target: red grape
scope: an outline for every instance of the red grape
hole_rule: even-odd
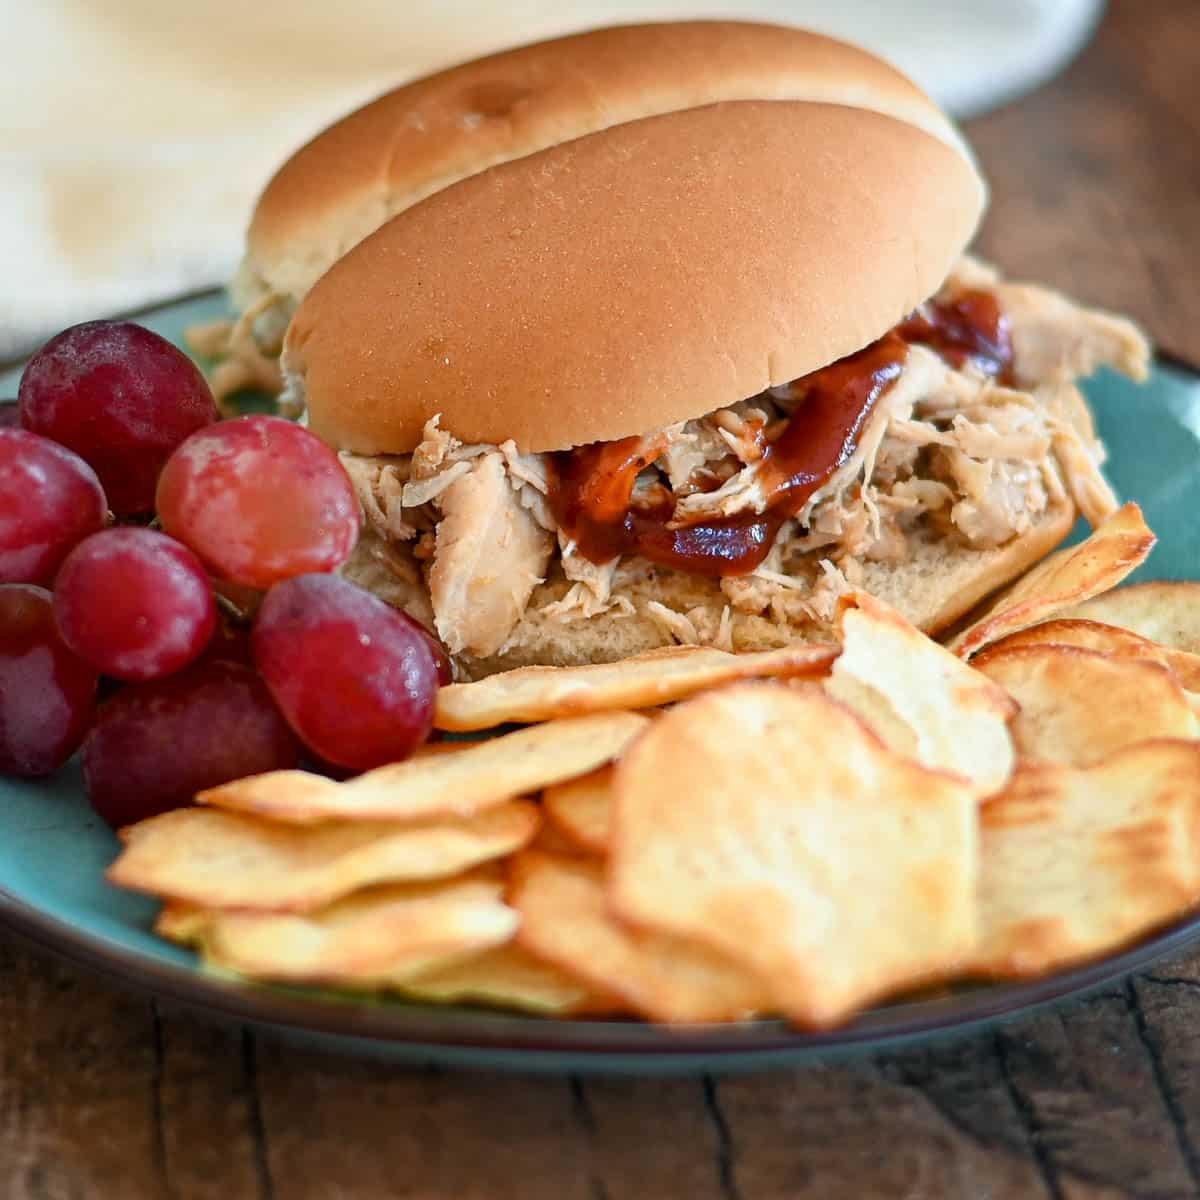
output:
[[[103,528],[107,512],[105,495],[94,471],[77,455],[47,439],[20,429],[0,429],[0,582],[49,582],[66,553],[81,539]]]
[[[18,401],[14,400],[0,401],[0,428],[17,428],[20,424]]]
[[[251,641],[255,662],[292,727],[313,752],[334,765],[363,770],[405,758],[429,735],[438,673],[426,634],[414,620],[338,576],[308,575],[279,584],[268,593],[255,622]]]
[[[95,725],[84,741],[82,757],[86,790],[95,811],[116,829],[160,812],[190,804],[197,792],[247,775],[294,767],[299,762],[299,745],[261,680],[248,668],[233,663],[203,661],[177,674],[154,682],[127,686],[101,706]]]
[[[431,632],[423,626],[417,625],[426,638],[433,656],[437,674],[438,686],[448,686],[454,682],[453,671],[449,655],[442,642]]]
[[[94,534],[75,547],[64,560],[55,582],[54,610],[63,639],[73,651],[107,675],[129,681],[145,681],[173,673],[195,660],[209,643],[217,623],[217,609],[211,586],[200,562],[189,549],[164,534],[146,528],[120,527]]]
[[[334,570],[351,554],[360,532],[361,514],[353,488],[335,453],[307,430],[279,417],[249,416],[224,422],[190,436],[172,457],[161,475],[157,496],[158,511],[164,529],[191,547],[218,577],[252,587],[265,588],[278,581],[301,574]]]
[[[29,360],[18,391],[23,427],[69,447],[91,464],[103,483],[112,509],[121,516],[151,509],[158,475],[170,454],[189,434],[215,421],[217,414],[211,391],[198,367],[171,343],[149,330],[130,322],[102,320],[72,326],[51,339]]]
[[[50,592],[28,584],[0,585],[0,772],[28,777],[48,774],[62,764],[77,748],[93,717],[97,679],[96,672],[70,652],[62,641],[55,625]]]

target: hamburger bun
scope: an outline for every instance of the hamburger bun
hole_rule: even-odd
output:
[[[441,413],[442,427],[465,442],[514,442],[523,451],[545,451],[643,433],[704,414],[815,370],[877,339],[938,288],[970,239],[984,206],[984,186],[964,155],[918,126],[862,107],[783,100],[725,102],[636,120],[494,167],[436,193],[397,216],[335,264],[300,304],[287,333],[282,361],[292,394],[306,401],[312,430],[338,448],[366,454],[411,452],[427,419]]]
[[[263,192],[252,218],[245,257],[232,291],[240,308],[275,305],[286,312],[338,258],[395,214],[469,175],[584,135],[644,117],[730,100],[799,100],[853,106],[890,115],[930,134],[969,158],[969,152],[951,122],[909,79],[862,49],[812,33],[782,26],[726,21],[695,21],[605,28],[510,50],[445,70],[395,89],[333,125],[287,161]]]

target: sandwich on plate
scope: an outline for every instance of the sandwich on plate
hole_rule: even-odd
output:
[[[1007,281],[965,254],[985,208],[986,189],[968,149],[948,119],[907,79],[866,52],[802,31],[759,25],[701,22],[607,29],[488,57],[400,88],[328,130],[285,165],[259,202],[237,291],[246,315],[239,328],[279,361],[285,399],[338,451],[359,493],[370,526],[346,573],[434,628],[469,677],[520,665],[600,662],[679,642],[750,651],[828,634],[839,595],[859,588],[880,596],[930,633],[943,629],[1062,541],[1080,513],[1095,524],[1117,506],[1101,471],[1104,454],[1076,380],[1105,365],[1141,377],[1149,349],[1135,326],[1041,288]]]

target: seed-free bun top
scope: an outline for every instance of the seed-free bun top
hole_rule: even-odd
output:
[[[434,74],[389,93],[337,123],[299,151],[275,176],[258,203],[249,232],[247,254],[234,291],[244,307],[266,293],[298,299],[341,255],[399,211],[473,173],[586,134],[643,117],[728,100],[809,100],[874,109],[903,119],[967,153],[954,127],[933,103],[903,75],[861,49],[797,29],[739,22],[685,22],[608,28],[515,49]]]
[[[443,427],[467,442],[499,443],[512,437],[522,450],[543,451],[637,434],[712,411],[818,368],[873,341],[937,289],[971,237],[984,203],[981,181],[962,154],[914,125],[868,110],[819,102],[724,102],[619,125],[477,174],[404,211],[342,258],[307,295],[288,329],[283,361],[293,389],[306,397],[311,429],[336,446],[367,454],[412,451],[428,418],[440,412]]]

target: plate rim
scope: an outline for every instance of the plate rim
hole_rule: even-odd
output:
[[[869,1010],[851,1023],[824,1031],[804,1031],[777,1019],[667,1027],[638,1021],[557,1019],[463,1005],[416,1004],[392,999],[363,1003],[347,993],[345,999],[206,974],[197,959],[185,965],[161,961],[49,915],[0,886],[0,922],[50,953],[141,992],[220,1018],[249,1023],[282,1033],[346,1039],[376,1047],[418,1047],[436,1057],[438,1049],[520,1052],[602,1062],[605,1057],[765,1057],[781,1052],[817,1058],[852,1051],[865,1053],[912,1039],[954,1036],[975,1027],[1023,1016],[1038,1008],[1080,997],[1141,969],[1200,938],[1200,909],[1190,912],[1112,954],[1037,979],[979,985],[937,997],[911,999]]]
[[[803,1031],[777,1020],[667,1027],[633,1021],[557,1019],[472,1006],[416,1004],[392,999],[358,1001],[349,994],[343,999],[207,974],[196,958],[185,965],[164,961],[45,912],[0,884],[0,923],[39,948],[140,993],[178,1003],[210,1017],[249,1024],[269,1032],[348,1041],[361,1050],[420,1050],[435,1060],[440,1052],[510,1055],[506,1065],[522,1059],[603,1065],[607,1059],[650,1063],[737,1060],[759,1066],[852,1053],[867,1053],[915,1039],[953,1037],[978,1027],[1018,1018],[1046,1005],[1068,1001],[1123,978],[1200,939],[1200,907],[1106,956],[1034,980],[982,984],[941,996],[911,999],[872,1009],[849,1024],[827,1031]],[[184,304],[223,298],[223,289],[202,289],[123,314],[128,318],[152,317]],[[1200,364],[1161,347],[1153,352],[1154,367],[1200,382]],[[0,370],[19,369],[28,358],[24,356],[0,364]]]

